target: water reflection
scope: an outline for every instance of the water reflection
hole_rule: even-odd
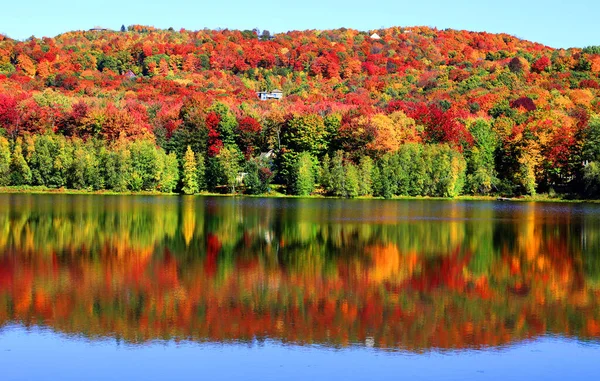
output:
[[[360,345],[402,350],[457,349],[505,345],[548,334],[570,336],[582,340],[600,340],[600,207],[592,205],[559,205],[446,202],[153,197],[22,195],[0,195],[0,324],[44,325],[60,332],[97,337],[113,336],[136,343],[157,339],[183,339],[222,342],[270,339],[297,344],[316,343],[335,346]]]

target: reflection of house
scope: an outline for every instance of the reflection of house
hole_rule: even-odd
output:
[[[265,91],[257,92],[258,98],[261,100],[269,100],[273,99],[278,100],[282,99],[284,93],[280,90],[276,89],[277,90],[269,91],[271,92]]]
[[[136,77],[135,72],[134,74],[132,70],[128,70],[124,75],[127,79],[135,79]]]

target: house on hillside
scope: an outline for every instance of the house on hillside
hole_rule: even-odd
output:
[[[124,77],[128,79],[135,79],[137,77],[133,71],[132,70],[128,70],[125,74],[124,72]]]
[[[281,100],[283,96],[283,92],[280,89],[276,89],[269,92],[270,91],[265,91],[257,92],[257,95],[259,99],[264,101],[267,100]]]
[[[110,30],[108,28],[104,28],[99,26],[95,26],[95,27],[90,29],[89,31],[95,32],[108,31]]]
[[[369,37],[373,40],[379,40],[382,38],[376,33],[374,33]]]

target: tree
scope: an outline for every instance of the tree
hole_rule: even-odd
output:
[[[9,143],[7,139],[1,136],[0,137],[0,186],[6,186],[10,184],[10,173],[11,155]]]
[[[474,139],[474,146],[467,152],[468,163],[467,188],[469,192],[485,194],[490,192],[496,181],[495,157],[498,144],[498,137],[489,124],[483,120],[478,120],[472,126],[470,131]]]
[[[292,190],[293,194],[301,196],[307,196],[311,194],[315,186],[315,175],[313,159],[312,155],[307,152],[302,152],[298,157],[294,165],[293,176],[293,188]]]
[[[23,143],[21,138],[18,138],[14,145],[12,158],[11,159],[10,169],[11,175],[11,181],[12,185],[27,185],[31,184],[32,178],[32,174],[30,169],[23,155],[23,151],[22,146]]]
[[[123,24],[120,29],[121,32],[126,32],[126,28]]]
[[[333,158],[331,162],[330,177],[329,190],[328,188],[329,193],[339,197],[346,197],[346,175],[343,161],[344,159],[344,155],[343,151],[339,150],[335,152],[335,153]]]
[[[109,152],[105,155],[103,165],[105,182],[107,189],[111,189],[117,192],[124,192],[130,189],[131,177],[131,154],[127,142],[120,140],[114,144]]]
[[[313,155],[318,155],[327,149],[327,134],[323,120],[320,116],[312,114],[307,115],[298,115],[290,117],[286,121],[281,139],[284,146],[288,149],[297,152],[307,151]]]
[[[168,154],[161,150],[161,155],[163,162],[163,169],[158,185],[157,189],[165,193],[170,193],[174,191],[177,185],[179,178],[179,168],[178,161],[176,155],[172,152]]]
[[[207,186],[206,175],[206,170],[205,159],[203,155],[197,152],[196,156],[197,176],[198,186],[198,190],[201,191],[206,190]]]
[[[344,196],[351,198],[355,197],[359,195],[359,175],[357,167],[353,163],[348,163],[345,167],[345,183]]]
[[[360,159],[359,166],[359,171],[360,175],[359,180],[359,187],[358,194],[361,196],[369,196],[373,194],[373,172],[374,166],[373,161],[369,156],[364,156]]]
[[[183,164],[182,190],[185,194],[194,194],[198,192],[198,180],[197,165],[195,156],[190,146],[188,146],[184,157]]]
[[[230,192],[236,194],[236,186],[239,182],[238,178],[240,174],[241,170],[240,162],[242,158],[240,152],[236,148],[230,147],[226,147],[222,149],[217,157],[227,186]]]

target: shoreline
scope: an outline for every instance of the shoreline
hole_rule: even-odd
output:
[[[386,200],[384,197],[362,196],[351,198],[346,198],[330,196],[326,196],[318,194],[307,196],[303,196],[289,195],[274,191],[264,194],[259,195],[237,194],[228,194],[209,192],[203,192],[192,195],[187,195],[179,193],[164,193],[156,191],[123,192],[119,192],[108,190],[82,190],[59,188],[49,188],[42,186],[20,186],[16,187],[10,186],[2,186],[0,189],[0,194],[33,194],[78,195],[99,195],[122,196],[199,196],[222,197],[268,198],[322,199],[359,200]],[[451,198],[451,197],[406,196],[396,196],[388,200],[425,201],[469,201],[520,202],[563,203],[600,203],[599,199],[569,199],[558,197],[551,197],[546,195],[526,196],[509,198],[496,196],[484,196],[464,195]]]

